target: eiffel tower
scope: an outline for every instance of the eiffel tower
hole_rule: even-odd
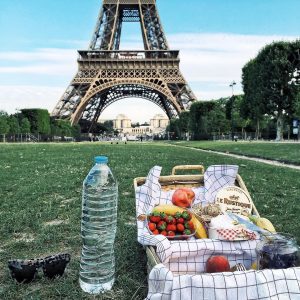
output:
[[[125,98],[142,98],[151,101],[159,106],[167,115],[170,119],[179,115],[182,111],[187,110],[196,98],[184,78],[179,68],[179,50],[170,50],[157,10],[156,0],[103,0],[100,12],[90,45],[88,50],[79,50],[78,65],[78,71],[63,95],[55,107],[51,115],[57,118],[69,119],[72,124],[76,124],[82,119],[90,120],[92,125],[98,120],[101,114],[110,104]],[[143,51],[127,50],[120,50],[121,31],[123,22],[140,22],[144,47]]]

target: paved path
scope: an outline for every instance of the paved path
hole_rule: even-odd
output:
[[[191,149],[198,151],[209,153],[212,153],[220,155],[233,157],[239,159],[249,160],[252,161],[259,162],[271,165],[283,167],[300,170],[300,166],[292,164],[287,164],[273,160],[269,159],[258,158],[250,157],[248,156],[235,154],[222,152],[211,150],[207,150],[198,148],[194,148],[180,145],[171,145],[177,147],[181,147]]]

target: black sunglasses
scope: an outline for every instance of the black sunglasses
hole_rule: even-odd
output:
[[[17,282],[22,283],[27,283],[31,282],[35,278],[39,268],[42,268],[44,274],[47,278],[52,279],[58,276],[63,276],[66,266],[70,262],[71,256],[67,253],[62,253],[54,255],[40,259],[18,260],[8,260],[8,266],[10,270],[12,278],[14,278]]]

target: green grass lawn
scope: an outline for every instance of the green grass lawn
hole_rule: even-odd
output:
[[[96,299],[81,291],[78,281],[81,246],[80,229],[81,205],[81,192],[82,182],[92,165],[94,155],[107,155],[110,160],[109,164],[119,182],[120,192],[117,235],[115,248],[117,265],[116,282],[112,291],[97,299],[143,299],[147,293],[146,259],[144,249],[137,242],[135,219],[135,198],[133,188],[133,178],[140,176],[145,176],[153,165],[162,165],[164,175],[170,174],[172,167],[179,164],[202,164],[206,167],[213,164],[237,164],[241,166],[239,171],[245,182],[260,213],[271,220],[279,231],[288,232],[296,236],[300,243],[299,201],[300,189],[299,181],[300,171],[226,157],[215,154],[203,153],[190,149],[170,146],[166,144],[122,144],[80,143],[76,144],[12,144],[0,145],[0,240],[0,299]],[[73,256],[64,277],[51,281],[46,279],[40,274],[36,281],[25,285],[17,284],[10,278],[6,260],[14,258],[29,258],[42,257],[64,251],[68,252]]]
[[[275,160],[282,161],[286,163],[291,163],[300,164],[300,143],[287,143],[265,142],[254,142],[256,141],[249,142],[237,141],[239,142],[225,141],[194,141],[188,142],[184,141],[174,142],[179,145],[197,148],[208,149],[218,151],[251,156]]]

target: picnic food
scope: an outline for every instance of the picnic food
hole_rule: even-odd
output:
[[[180,188],[176,190],[175,191],[172,197],[172,203],[177,206],[185,208],[190,207],[194,201],[195,197],[195,194],[192,189],[188,188]]]
[[[228,259],[224,256],[213,256],[209,258],[206,263],[206,272],[208,273],[225,272],[230,271],[230,267]]]
[[[227,214],[223,215],[220,215],[211,219],[208,231],[210,239],[214,239],[234,241],[245,240],[252,240],[256,238],[256,233],[251,230],[249,230],[243,221],[247,222],[248,218],[243,216],[239,216],[239,219],[235,219],[231,217]],[[251,223],[248,221],[249,224],[253,224]]]
[[[164,212],[157,213],[159,212],[155,211],[149,215],[148,220],[148,228],[154,235],[161,234],[168,237],[181,236],[185,238],[195,233],[195,227],[193,223],[190,219],[191,215],[184,211],[182,212],[176,212],[175,215],[168,215]],[[176,223],[180,219],[187,221],[183,223]],[[151,220],[155,220],[154,224]],[[158,214],[161,216],[158,218]]]
[[[273,225],[268,219],[264,218],[258,218],[257,223],[256,221],[256,225],[260,227],[273,233],[277,232],[276,231]]]
[[[221,212],[220,206],[217,204],[210,204],[202,208],[202,212],[204,215],[208,215],[209,216],[214,217],[218,216]]]
[[[250,216],[250,220],[256,225],[261,228],[271,232],[273,233],[277,232],[276,231],[273,225],[268,219],[260,217],[252,216]]]
[[[184,208],[179,207],[174,205],[167,204],[163,205],[155,206],[149,217],[149,219],[152,223],[151,218],[154,214],[156,216],[160,215],[160,219],[168,220],[166,222],[166,230],[169,231],[176,232],[178,235],[184,233],[184,235],[188,235],[195,233],[195,237],[200,238],[207,238],[206,230],[201,222],[190,212]],[[183,228],[179,224],[183,225],[184,229],[185,230],[181,231]],[[191,232],[188,234],[186,230],[188,230]],[[179,230],[177,229],[179,225]]]

